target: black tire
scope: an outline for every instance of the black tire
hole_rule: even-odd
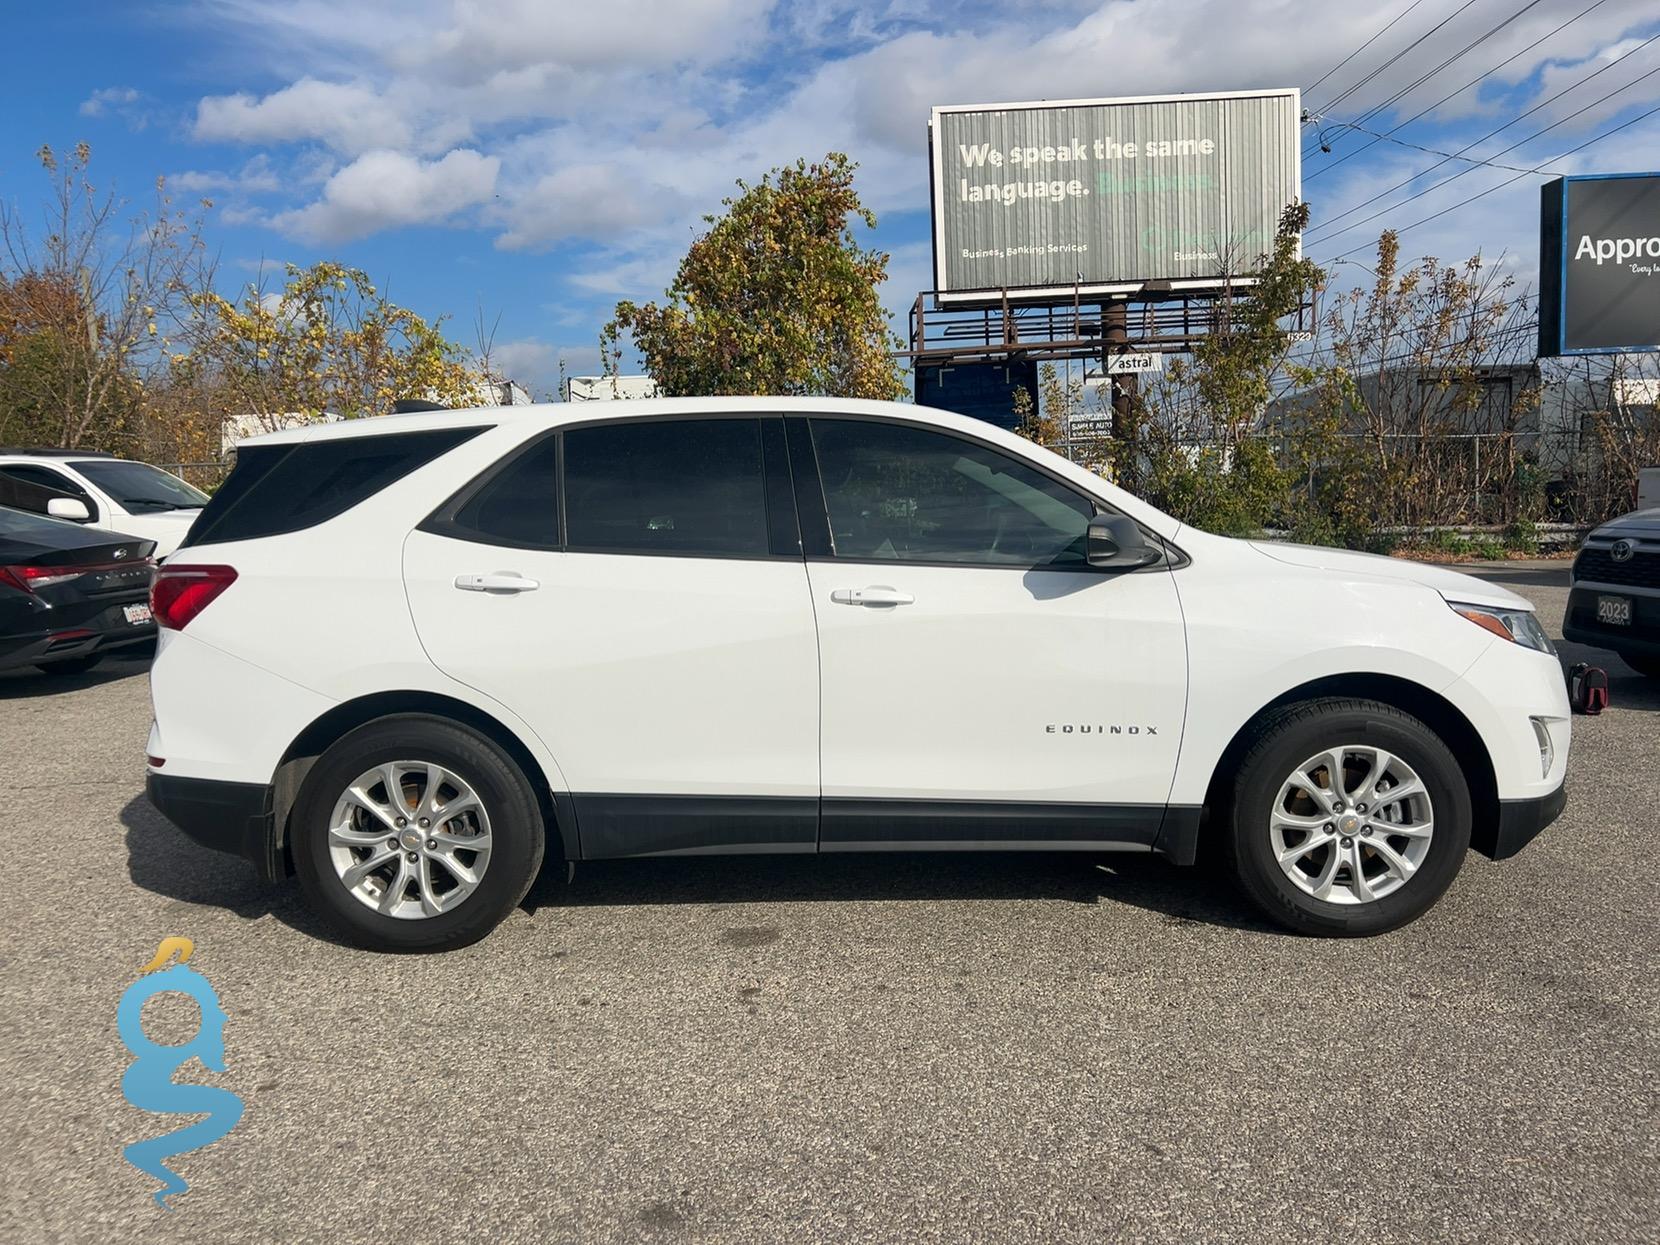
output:
[[[398,715],[378,720],[352,731],[327,750],[309,772],[290,820],[291,846],[298,880],[313,909],[348,940],[369,949],[391,952],[437,952],[462,948],[488,935],[520,902],[539,873],[548,833],[535,794],[519,766],[490,739],[460,724],[420,715]],[[451,910],[416,920],[381,914],[348,891],[331,860],[328,842],[330,816],[347,785],[377,765],[402,760],[435,762],[466,780],[488,811],[492,841],[488,863],[474,891]]]
[[[99,653],[52,662],[40,663],[36,667],[43,673],[56,676],[67,676],[83,674],[95,668],[103,659],[103,654]]]
[[[1635,671],[1644,676],[1651,678],[1660,678],[1660,657],[1633,654],[1629,655],[1621,654],[1621,659]]]
[[[1295,931],[1324,936],[1351,937],[1380,934],[1409,923],[1433,906],[1454,880],[1468,851],[1472,817],[1471,795],[1461,769],[1443,740],[1421,721],[1400,709],[1370,700],[1326,698],[1296,704],[1266,717],[1256,726],[1235,776],[1225,826],[1227,850],[1236,878],[1247,896],[1273,920]],[[1315,898],[1289,879],[1274,857],[1268,820],[1283,783],[1299,765],[1323,749],[1363,744],[1387,749],[1419,775],[1433,804],[1434,827],[1427,852],[1415,872],[1393,892],[1366,903],[1335,903]]]

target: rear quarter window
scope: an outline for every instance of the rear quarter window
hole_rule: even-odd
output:
[[[300,531],[337,516],[429,462],[484,431],[488,425],[325,440],[288,445],[250,446],[238,451],[235,469],[196,519],[184,544],[188,546],[233,542]]]

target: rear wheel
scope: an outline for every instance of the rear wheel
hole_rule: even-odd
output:
[[[1629,666],[1640,674],[1652,678],[1660,678],[1660,657],[1622,654],[1621,658]]]
[[[536,876],[545,849],[545,829],[534,793],[518,766],[489,739],[454,723],[418,716],[399,716],[367,724],[335,743],[312,768],[292,814],[292,846],[298,879],[315,909],[354,943],[384,951],[440,951],[463,947],[485,936],[517,906]]]
[[[1325,699],[1294,706],[1263,721],[1240,766],[1233,789],[1230,852],[1241,888],[1272,918],[1297,931],[1332,936],[1360,936],[1386,932],[1416,919],[1440,898],[1458,873],[1469,845],[1472,801],[1460,768],[1442,740],[1421,721],[1394,707],[1373,701]]]
[[[85,656],[38,664],[37,669],[46,674],[64,676],[76,675],[88,672],[98,665],[103,660],[103,654],[91,654]]]

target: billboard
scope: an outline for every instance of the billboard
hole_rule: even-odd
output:
[[[1029,360],[939,364],[918,363],[915,370],[915,399],[918,405],[934,407],[981,419],[1010,431],[1016,431],[1019,421],[1015,409],[1016,393],[1027,392],[1032,412],[1038,409],[1038,371],[1036,362]]]
[[[1080,294],[1148,294],[1148,282],[1170,282],[1172,291],[1203,289],[1249,273],[1257,258],[1270,250],[1281,211],[1300,196],[1301,95],[1296,88],[1228,93],[934,108],[930,125],[936,290],[942,303],[988,302],[1003,296],[1052,299]]]
[[[1660,350],[1660,173],[1573,176],[1556,179],[1542,186],[1539,354],[1544,356]]]

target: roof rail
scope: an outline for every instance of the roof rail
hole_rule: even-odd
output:
[[[421,399],[406,399],[397,399],[393,404],[393,413],[400,414],[433,411],[442,411],[451,409],[439,403]]]

